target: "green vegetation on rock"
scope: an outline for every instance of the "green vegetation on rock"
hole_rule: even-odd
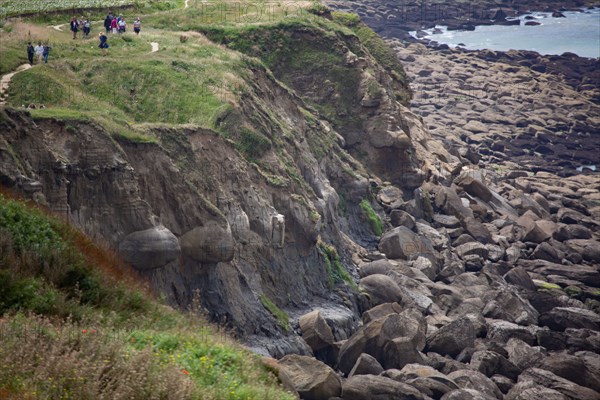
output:
[[[289,331],[290,327],[289,322],[289,315],[284,311],[279,308],[269,297],[262,293],[259,297],[262,304],[276,319],[279,324],[285,331]]]
[[[381,220],[377,214],[372,207],[368,199],[363,199],[359,204],[365,216],[368,220],[372,229],[373,233],[377,236],[381,236],[383,232],[383,224]]]
[[[317,248],[326,265],[329,278],[329,285],[332,287],[337,284],[344,283],[348,284],[352,289],[358,290],[358,287],[347,270],[345,269],[335,248],[320,240],[317,243]]]

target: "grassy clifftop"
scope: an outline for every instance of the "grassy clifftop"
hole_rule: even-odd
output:
[[[20,201],[0,194],[0,315],[0,396],[4,399],[98,399],[101,395],[116,399],[286,399],[292,397],[279,388],[273,376],[261,365],[260,360],[198,317],[175,311],[153,299],[112,255],[98,247],[74,228]]]

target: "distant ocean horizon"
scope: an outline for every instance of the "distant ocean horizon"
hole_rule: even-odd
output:
[[[425,30],[429,34],[425,38],[454,47],[460,44],[464,48],[472,50],[488,49],[498,51],[506,51],[511,49],[536,51],[541,54],[555,54],[559,55],[566,52],[574,53],[582,57],[595,58],[600,58],[600,9],[597,8],[580,12],[562,12],[567,18],[553,18],[550,13],[532,13],[533,20],[542,24],[533,27],[524,25],[527,21],[524,16],[520,16],[521,25],[505,26],[501,25],[479,26],[473,31],[448,31],[444,26],[437,26],[443,33],[433,34],[433,29]],[[412,31],[411,35],[416,36],[416,32]]]

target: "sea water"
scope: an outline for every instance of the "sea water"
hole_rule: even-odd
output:
[[[432,34],[433,29],[424,31],[430,33],[426,38],[452,47],[460,45],[467,49],[486,49],[502,51],[506,51],[511,49],[536,51],[541,54],[555,54],[559,55],[565,52],[571,52],[583,57],[596,58],[600,57],[600,9],[594,9],[581,12],[564,12],[565,18],[553,18],[550,13],[532,13],[533,20],[542,24],[535,26],[528,26],[524,25],[527,21],[524,16],[519,17],[521,25],[504,26],[500,25],[479,26],[473,31],[449,31],[443,26],[435,27],[441,29],[442,33]],[[410,32],[415,36],[416,32]]]

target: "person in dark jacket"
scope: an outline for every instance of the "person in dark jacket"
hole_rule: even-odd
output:
[[[73,33],[73,39],[76,39],[77,35],[77,33],[79,30],[79,22],[78,22],[76,17],[74,16],[71,21],[70,24],[70,29]]]
[[[113,18],[112,12],[109,11],[109,12],[104,21],[104,26],[106,30],[106,34],[108,34],[110,32],[111,26],[112,21],[114,17]]]
[[[99,34],[99,38],[100,42],[98,47],[102,49],[103,58],[104,57],[106,56],[106,49],[110,47],[109,46],[107,42],[108,39],[106,34],[102,32]]]
[[[29,42],[27,48],[27,52],[28,58],[30,65],[33,65],[34,59],[35,50],[31,42]]]

